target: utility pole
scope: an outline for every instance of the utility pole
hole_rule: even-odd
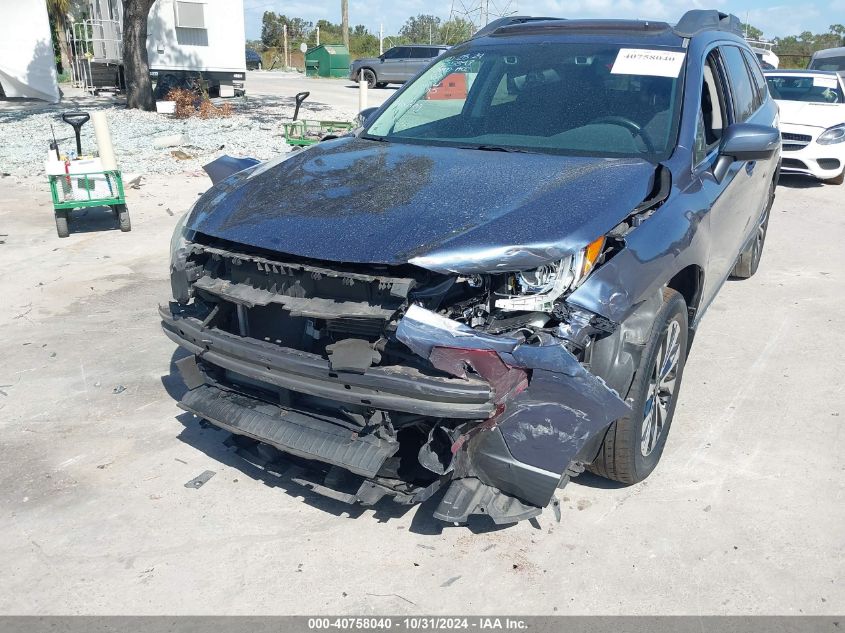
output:
[[[349,44],[349,25],[348,4],[348,0],[341,0],[342,20],[342,30],[343,42],[348,50]]]
[[[320,44],[320,28],[318,25],[316,28],[316,46],[319,46]]]
[[[284,56],[285,70],[289,69],[288,46],[287,30],[287,26],[285,23],[283,26],[283,36],[284,52]]]
[[[384,51],[383,50],[383,23],[380,23],[379,30],[379,55],[382,55]]]

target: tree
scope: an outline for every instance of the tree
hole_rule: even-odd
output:
[[[151,111],[155,109],[147,50],[147,40],[148,18],[150,10],[155,0],[123,0],[123,61],[127,98],[127,108]]]
[[[72,6],[71,0],[47,0],[48,13],[52,26],[53,34],[58,44],[60,55],[62,71],[66,71],[70,69],[70,64],[71,56],[69,51],[68,44],[65,34],[67,26],[67,18]]]
[[[439,37],[441,20],[439,17],[421,14],[415,17],[409,18],[402,27],[399,34],[410,43],[430,43],[436,35]]]
[[[469,39],[473,34],[475,29],[472,23],[467,19],[456,17],[443,23],[440,29],[439,39],[439,43],[453,45]]]
[[[742,31],[746,38],[753,40],[761,40],[763,35],[763,31],[749,24],[741,23],[740,27]]]
[[[262,18],[262,26],[261,39],[264,46],[269,48],[282,46],[283,34],[283,24],[280,18],[282,17],[271,11],[265,11]]]

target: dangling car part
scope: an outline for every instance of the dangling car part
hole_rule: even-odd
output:
[[[778,170],[779,146],[775,105],[747,66],[755,59],[735,30],[737,19],[714,12],[691,11],[676,25],[620,21],[507,20],[443,55],[349,134],[234,173],[216,183],[178,224],[171,245],[172,302],[159,308],[165,333],[191,354],[176,363],[188,388],[179,406],[233,433],[245,455],[260,462],[262,453],[295,461],[305,470],[293,480],[333,499],[371,504],[388,495],[400,503],[419,503],[444,488],[434,515],[457,524],[478,513],[503,524],[528,518],[555,504],[554,492],[586,469],[620,482],[639,482],[655,469],[669,432],[688,350],[700,319],[727,276],[749,277],[759,265]],[[740,92],[753,100],[741,111],[724,100]]]

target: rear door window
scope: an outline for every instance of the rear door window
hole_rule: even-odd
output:
[[[407,47],[395,47],[385,52],[385,59],[394,60],[407,58],[409,52]]]
[[[748,67],[755,85],[758,106],[764,104],[767,97],[768,88],[759,63],[756,56],[747,50],[743,49],[742,52],[745,58]]]
[[[734,122],[745,122],[756,109],[755,97],[756,89],[748,70],[741,51],[737,46],[721,46],[720,50],[724,61],[730,84],[734,109]]]

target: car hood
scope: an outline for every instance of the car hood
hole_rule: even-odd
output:
[[[360,58],[353,60],[352,65],[368,64],[379,63],[382,61],[378,58]]]
[[[776,100],[780,110],[780,122],[790,124],[826,128],[845,122],[845,104],[836,104],[814,103],[784,100]]]
[[[485,151],[381,142],[348,137],[326,142],[237,173],[215,185],[199,199],[187,224],[188,229],[236,243],[291,255],[347,263],[401,264],[410,262],[440,272],[488,272],[519,269],[556,259],[579,249],[619,224],[651,191],[655,165],[639,159],[609,159]]]

